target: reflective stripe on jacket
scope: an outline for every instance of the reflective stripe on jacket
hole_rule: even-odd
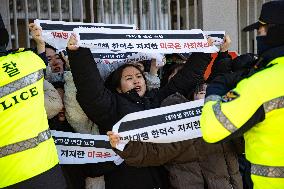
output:
[[[45,69],[45,64],[37,55],[30,51],[23,51],[0,57],[0,132],[0,165],[1,169],[0,174],[0,188],[11,185],[26,180],[42,173],[55,166],[58,162],[57,152],[53,140],[48,133],[48,125],[46,113],[44,108],[43,75],[42,69]]]
[[[201,117],[201,126],[203,137],[206,141],[211,143],[220,141],[237,131],[246,124],[259,108],[263,108],[265,115],[265,119],[252,127],[251,129],[244,133],[246,158],[254,165],[258,165],[258,171],[252,171],[252,174],[263,177],[267,177],[275,179],[282,179],[276,186],[284,189],[284,174],[278,173],[272,174],[268,171],[266,175],[264,171],[271,170],[276,167],[281,171],[284,167],[284,142],[283,138],[284,134],[284,80],[284,57],[280,57],[273,60],[269,63],[272,66],[257,73],[248,78],[241,80],[236,87],[236,88],[231,91],[230,101],[224,102],[224,98],[228,99],[228,95],[224,97],[216,96],[212,95],[207,97],[206,100]],[[280,187],[279,183],[283,183]]]

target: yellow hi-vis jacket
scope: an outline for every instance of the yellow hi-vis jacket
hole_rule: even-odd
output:
[[[35,54],[31,51],[22,51],[13,53],[0,57],[0,188],[12,185],[28,179],[40,174],[54,167],[58,162],[58,158],[56,148],[53,140],[48,129],[48,125],[46,113],[44,107],[43,78],[43,70],[45,66],[44,62]]]
[[[206,97],[200,121],[203,138],[210,143],[215,143],[229,136],[241,128],[254,114],[262,106],[265,113],[265,119],[261,122],[255,125],[244,134],[245,144],[245,151],[246,157],[252,164],[251,172],[255,189],[284,189],[284,57],[280,57],[271,61],[269,64],[274,64],[272,67],[262,70],[248,78],[241,80],[237,85],[229,94],[234,94],[233,100],[225,102],[221,100],[227,97],[222,97],[215,95],[211,95]]]

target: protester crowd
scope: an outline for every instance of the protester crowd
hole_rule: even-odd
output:
[[[210,53],[193,53],[186,56],[178,53],[153,55],[151,60],[126,63],[110,64],[96,63],[89,48],[78,47],[78,36],[72,34],[68,41],[66,51],[61,51],[43,41],[41,28],[33,23],[29,25],[31,35],[36,45],[35,51],[47,66],[44,73],[44,104],[50,129],[58,131],[98,135],[108,135],[112,147],[115,153],[119,155],[124,161],[118,165],[112,162],[108,162],[93,164],[76,164],[60,165],[67,184],[67,189],[104,189],[159,189],[242,189],[252,189],[250,162],[246,159],[243,132],[221,140],[217,143],[207,143],[202,137],[171,143],[151,143],[135,141],[130,141],[122,151],[116,148],[120,139],[118,135],[112,131],[113,125],[126,115],[130,113],[203,99],[213,94],[226,95],[227,92],[236,87],[238,82],[248,78],[268,67],[256,56],[273,60],[267,56],[279,57],[283,56],[284,34],[283,23],[275,23],[270,20],[272,24],[259,22],[253,29],[264,29],[268,31],[269,43],[258,40],[258,55],[250,54],[243,54],[233,59],[228,52],[231,42],[229,35],[225,35],[223,43],[213,63],[209,77],[205,77],[205,72],[212,59]],[[272,53],[260,56],[270,48],[277,48],[276,55]],[[206,132],[206,140],[210,140],[215,137]],[[227,101],[231,101],[232,96],[227,96]],[[282,36],[275,40],[274,35]],[[212,46],[212,41],[209,37],[208,42]],[[262,114],[258,120],[264,119]],[[206,103],[212,99],[206,98]],[[264,12],[261,19],[265,19]],[[277,6],[284,7],[283,3]],[[162,61],[161,65],[156,63]],[[221,121],[225,118],[219,117]]]
[[[105,66],[96,64],[89,49],[78,48],[76,44],[76,36],[72,35],[68,43],[67,49],[68,55],[64,54],[48,44],[45,45],[46,63],[47,67],[45,77],[45,105],[49,121],[50,129],[60,131],[93,134],[108,134],[115,151],[119,155],[123,158],[124,162],[120,165],[110,164],[97,167],[91,164],[79,165],[62,165],[63,171],[70,188],[96,188],[100,187],[111,188],[187,188],[234,188],[243,188],[238,162],[238,155],[242,155],[242,137],[238,142],[232,141],[220,144],[207,144],[202,138],[167,144],[160,144],[136,142],[130,142],[124,151],[115,150],[115,141],[118,141],[118,136],[111,132],[113,125],[126,114],[138,111],[181,103],[204,98],[207,83],[218,75],[232,71],[230,67],[232,59],[228,52],[231,41],[227,35],[215,61],[209,79],[205,81],[204,74],[207,67],[211,60],[210,54],[200,53],[194,53],[187,58],[180,54],[167,54],[164,58],[163,68],[157,66],[155,58],[148,61],[134,62],[122,64],[113,71]],[[40,27],[30,23],[31,33],[37,43],[42,43]],[[102,169],[99,171],[91,171],[87,169]],[[88,186],[84,186],[86,178]]]

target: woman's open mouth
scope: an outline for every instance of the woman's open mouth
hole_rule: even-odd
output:
[[[60,70],[61,72],[60,67],[55,67],[54,70],[54,72],[60,72]]]
[[[136,92],[137,92],[141,91],[141,87],[139,86],[137,86],[134,88]]]

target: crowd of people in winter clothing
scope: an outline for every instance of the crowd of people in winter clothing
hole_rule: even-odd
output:
[[[205,78],[204,73],[211,60],[210,54],[202,53],[194,53],[187,57],[180,54],[168,54],[163,59],[165,66],[161,69],[157,65],[155,57],[151,61],[135,62],[120,64],[96,64],[89,49],[78,47],[76,36],[72,35],[68,42],[67,53],[59,52],[53,47],[43,42],[40,28],[34,24],[30,24],[31,34],[37,45],[36,51],[46,64],[44,86],[45,108],[50,129],[60,131],[87,134],[107,134],[114,151],[125,161],[118,166],[111,162],[93,164],[71,165],[61,165],[69,188],[150,188],[244,188],[248,188],[247,181],[243,183],[239,169],[238,158],[242,158],[243,149],[242,138],[216,144],[208,144],[201,138],[166,144],[162,144],[135,142],[129,142],[123,152],[116,149],[116,145],[119,141],[119,137],[112,132],[112,126],[127,114],[131,113],[200,99],[204,98],[207,85],[218,76],[227,73],[232,73],[251,69],[254,58],[251,54],[242,55],[233,60],[228,53],[228,49],[231,42],[229,36],[226,36],[212,67],[210,76]],[[243,170],[248,168],[244,165]],[[247,170],[241,173],[246,174]]]
[[[243,149],[242,138],[216,144],[208,144],[201,138],[166,144],[162,144],[135,142],[129,142],[123,151],[116,149],[116,145],[119,141],[119,137],[112,132],[112,126],[124,116],[130,113],[196,100],[204,98],[207,85],[216,77],[221,74],[249,68],[253,58],[250,54],[241,56],[233,60],[227,52],[231,42],[230,37],[226,36],[212,67],[210,77],[205,79],[204,74],[211,59],[210,54],[202,53],[192,53],[188,58],[180,54],[168,54],[163,59],[165,66],[161,69],[157,66],[155,57],[150,61],[135,62],[116,65],[112,64],[96,64],[89,49],[78,47],[75,34],[70,37],[67,47],[67,54],[59,51],[46,43],[45,48],[45,56],[41,56],[46,63],[46,68],[44,85],[45,105],[50,129],[60,131],[87,134],[107,134],[114,150],[124,161],[121,165],[116,165],[112,162],[93,164],[71,165],[61,165],[69,187],[70,188],[105,188],[109,189],[118,188],[125,189],[139,188],[143,189],[158,188],[190,188],[194,189],[213,188],[249,188],[243,181],[239,169],[238,159],[242,157]],[[31,33],[36,43],[43,43],[40,29],[35,24],[30,24]]]
[[[33,23],[29,25],[31,35],[36,44],[36,50],[27,50],[31,58],[20,62],[29,62],[32,58],[37,58],[42,70],[45,66],[43,87],[44,95],[44,104],[33,103],[41,107],[41,117],[45,122],[45,129],[36,137],[10,144],[8,138],[0,150],[0,158],[6,157],[38,147],[43,142],[49,140],[54,148],[53,152],[55,168],[51,168],[25,178],[17,178],[11,182],[8,174],[4,187],[32,186],[33,182],[44,187],[42,183],[53,182],[44,180],[51,177],[58,189],[66,185],[68,189],[209,189],[248,189],[264,187],[283,188],[283,163],[280,138],[283,131],[281,124],[283,120],[283,85],[271,86],[268,98],[254,104],[257,109],[248,119],[243,118],[241,124],[232,121],[238,111],[231,109],[237,106],[231,102],[237,98],[242,99],[241,109],[249,108],[253,105],[243,106],[249,91],[256,89],[258,93],[264,89],[259,81],[265,82],[266,88],[270,85],[269,81],[279,81],[284,72],[284,37],[284,23],[277,15],[283,15],[284,1],[272,1],[264,4],[259,21],[245,28],[247,31],[258,29],[257,45],[258,55],[247,53],[232,59],[228,52],[231,42],[230,37],[226,34],[214,61],[209,53],[196,52],[189,54],[151,54],[151,61],[116,62],[108,64],[96,62],[89,48],[79,47],[78,36],[74,33],[70,36],[65,50],[61,51],[44,42],[40,27]],[[123,149],[119,148],[121,137],[112,131],[115,124],[128,114],[193,101],[205,99],[200,121],[203,136],[171,143],[154,143],[129,140]],[[110,145],[115,154],[124,160],[118,163],[111,161],[96,163],[59,165],[55,148],[47,124],[45,113],[47,114],[49,129],[59,131],[95,135],[104,135],[108,137]],[[1,98],[24,87],[17,85],[30,85],[17,78],[16,80],[2,86]],[[0,25],[0,35],[7,34],[5,44],[0,43],[0,57],[7,58],[10,54],[6,49],[8,42],[8,32]],[[5,122],[3,126],[21,126],[18,120],[12,124]],[[212,65],[209,76],[204,75],[210,62]],[[35,87],[29,90],[33,96],[38,95]],[[8,107],[3,100],[1,103],[4,110],[10,108],[12,104]],[[25,92],[20,92],[20,99],[27,100],[24,96]],[[207,38],[209,46],[213,45],[212,39]],[[39,72],[41,83],[42,88],[43,73]],[[18,105],[17,96],[13,96],[14,103]],[[7,60],[1,62],[4,71]],[[242,97],[234,90],[238,88],[242,93]],[[43,166],[52,160],[41,161]],[[264,154],[272,154],[267,160]],[[258,164],[258,158],[265,161]],[[20,55],[11,53],[13,58]],[[4,172],[14,166],[9,165]],[[2,118],[6,116],[11,114],[2,114]],[[22,78],[28,78],[29,73]],[[269,126],[275,126],[271,131]],[[259,86],[254,88],[256,82]],[[7,163],[9,159],[1,162]]]

